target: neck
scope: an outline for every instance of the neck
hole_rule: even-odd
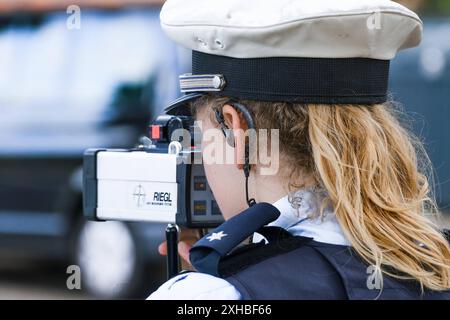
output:
[[[289,191],[287,187],[289,185],[282,179],[278,175],[268,176],[264,176],[258,175],[250,179],[249,184],[250,192],[251,196],[255,198],[256,202],[261,202],[274,203],[274,202],[288,194]],[[249,176],[252,177],[252,175]]]
[[[273,203],[285,196],[292,190],[289,190],[289,180],[278,175],[250,175],[249,187],[250,189],[250,196],[255,198],[256,202],[262,202]],[[313,185],[313,183],[304,178],[300,178],[302,179],[298,179],[298,185],[304,185],[305,188]]]

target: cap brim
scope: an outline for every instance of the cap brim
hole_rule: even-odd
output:
[[[203,96],[205,94],[203,93],[190,93],[182,96],[177,99],[169,104],[169,106],[164,110],[166,114],[171,115],[190,115],[190,112],[189,103]]]

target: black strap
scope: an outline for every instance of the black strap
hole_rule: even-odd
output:
[[[225,278],[229,277],[249,267],[272,257],[290,252],[303,246],[312,241],[312,238],[293,236],[291,235],[283,239],[279,239],[267,244],[261,242],[247,245],[235,250],[229,255],[220,261],[219,266],[219,273],[220,277]]]
[[[255,232],[261,235],[265,238],[266,238],[269,243],[271,243],[293,237],[293,235],[283,228],[274,226],[266,226],[261,228]]]
[[[224,77],[226,83],[221,91],[214,92],[219,95],[239,99],[245,99],[265,101],[281,101],[301,103],[362,104],[368,104],[381,103],[387,101],[387,95],[389,68],[390,61],[365,58],[307,58],[285,57],[249,58],[241,59],[192,51],[192,75],[219,74]]]

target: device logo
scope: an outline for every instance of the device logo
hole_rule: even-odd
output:
[[[154,192],[153,197],[153,201],[150,203],[153,205],[168,206],[172,206],[171,192]]]
[[[146,195],[145,190],[142,185],[138,185],[135,189],[133,194],[137,207],[141,207],[141,206],[145,205]]]

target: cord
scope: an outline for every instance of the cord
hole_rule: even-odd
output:
[[[249,157],[249,142],[246,142],[245,145],[244,166],[245,184],[246,200],[249,207],[253,206],[256,202],[254,198],[249,198],[249,190],[248,183],[250,172],[251,167]],[[253,119],[250,113],[247,108],[243,105],[237,102],[233,101],[229,101],[228,104],[232,105],[235,109],[239,110],[245,119],[247,123],[248,129],[253,130],[255,129]]]

